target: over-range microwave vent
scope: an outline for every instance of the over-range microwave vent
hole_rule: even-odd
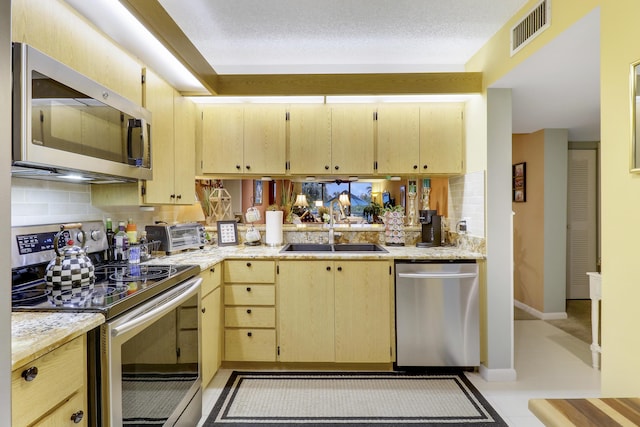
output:
[[[511,32],[511,57],[550,26],[550,14],[551,10],[550,5],[550,0],[542,0],[532,9],[530,13],[526,16],[518,23],[512,27]]]
[[[32,165],[24,166],[13,164],[11,169],[12,177],[21,178],[37,179],[73,183],[96,184],[107,184],[132,182],[136,180],[123,177],[119,177],[74,170],[64,170],[52,167],[36,167]]]

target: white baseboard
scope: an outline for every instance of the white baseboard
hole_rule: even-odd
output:
[[[542,320],[552,320],[565,319],[568,317],[566,312],[548,312],[550,313],[541,312],[517,300],[514,300],[514,306]]]
[[[488,368],[483,365],[480,365],[479,370],[480,375],[485,381],[490,382],[515,382],[517,379],[517,375],[515,369],[494,369]]]

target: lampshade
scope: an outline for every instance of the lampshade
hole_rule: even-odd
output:
[[[305,195],[303,194],[298,194],[295,201],[294,205],[298,207],[305,207],[309,206]]]
[[[350,204],[349,195],[345,193],[346,194],[341,194],[339,197],[339,203],[343,206],[350,206]]]

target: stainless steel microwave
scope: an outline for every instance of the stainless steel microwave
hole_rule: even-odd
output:
[[[65,178],[70,175],[92,182],[132,181],[152,178],[151,149],[151,112],[26,44],[13,43],[12,138],[12,176],[52,179]]]

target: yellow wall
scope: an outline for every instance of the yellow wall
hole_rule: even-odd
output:
[[[638,244],[640,240],[640,228],[638,218],[640,210],[640,175],[629,173],[630,113],[630,63],[640,59],[640,28],[637,23],[640,12],[640,2],[633,0],[601,0],[601,193],[603,298],[602,319],[602,393],[606,396],[640,396],[640,376],[637,369],[640,358],[640,335],[636,330],[640,322],[640,268]]]
[[[522,203],[513,202],[512,206],[514,213],[514,298],[519,301],[539,311],[544,312],[544,230],[544,154],[545,134],[543,130],[531,134],[513,135],[512,164],[526,162],[526,202]]]

